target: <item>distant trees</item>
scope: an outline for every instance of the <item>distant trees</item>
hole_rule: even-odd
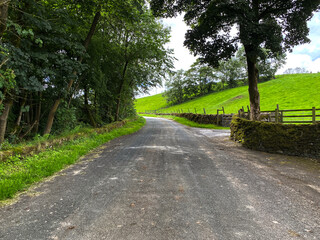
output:
[[[260,113],[260,97],[257,85],[258,79],[258,69],[257,64],[258,58],[266,58],[265,54],[261,48],[269,49],[268,57],[279,55],[296,45],[310,41],[307,37],[309,30],[307,26],[307,22],[312,16],[314,11],[319,10],[320,0],[290,0],[286,1],[272,0],[251,0],[245,1],[241,0],[229,1],[196,1],[174,0],[151,0],[151,6],[156,16],[170,17],[180,13],[185,12],[184,18],[186,22],[191,28],[186,35],[185,45],[196,55],[200,55],[201,58],[212,66],[217,68],[219,61],[230,59],[235,53],[238,47],[238,43],[242,44],[245,50],[248,78],[251,111],[250,112],[252,120],[258,120]],[[236,34],[230,34],[234,26],[237,30]]]
[[[305,73],[309,73],[309,72],[306,68],[302,67],[298,67],[294,68],[289,68],[284,71],[284,74],[298,74]]]
[[[169,30],[163,27],[154,17],[151,12],[142,0],[91,0],[85,1],[73,0],[69,1],[63,0],[56,1],[50,0],[19,0],[0,1],[0,144],[4,139],[15,141],[40,134],[56,133],[73,128],[79,124],[89,124],[96,126],[124,118],[134,114],[133,99],[136,91],[145,91],[150,87],[160,84],[161,80],[172,67],[171,50],[167,50],[164,46],[169,40]]]
[[[168,103],[174,104],[178,104],[188,100],[189,96],[185,95],[185,79],[186,81],[185,72],[182,70],[178,70],[176,73],[172,74],[171,78],[167,81],[166,85],[167,91],[165,91],[164,95],[166,98]]]
[[[228,60],[220,61],[218,67],[214,68],[205,63],[202,63],[199,58],[187,71],[180,70],[173,74],[172,73],[170,80],[166,84],[167,89],[164,95],[167,99],[167,102],[171,104],[177,104],[206,94],[223,90],[229,88],[233,88],[239,86],[246,85],[248,76],[246,69],[246,60],[244,50],[244,48],[240,48],[233,57]],[[259,70],[258,81],[266,81],[275,78],[275,74],[280,67],[285,63],[285,55],[280,55],[273,58],[268,58],[262,59],[258,58],[257,67]],[[269,51],[264,49],[265,53]]]

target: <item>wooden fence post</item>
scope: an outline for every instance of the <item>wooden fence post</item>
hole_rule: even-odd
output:
[[[203,109],[204,111],[204,115],[206,115],[206,111],[204,107]]]
[[[316,122],[316,109],[314,106],[312,109],[312,121],[314,125]]]
[[[223,114],[225,114],[225,111],[223,106],[222,105]]]
[[[278,123],[279,121],[279,106],[277,103],[277,107],[275,111],[275,123]]]
[[[216,121],[216,125],[219,125],[219,110],[217,110]]]

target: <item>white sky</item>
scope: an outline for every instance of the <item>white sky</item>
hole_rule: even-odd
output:
[[[309,37],[312,43],[296,46],[291,53],[287,53],[287,61],[283,68],[278,71],[278,74],[282,74],[286,69],[290,68],[303,67],[310,71],[314,73],[320,72],[320,14],[318,11],[314,16],[308,24],[310,31]],[[174,57],[178,59],[175,62],[175,69],[177,70],[181,69],[188,70],[193,63],[194,63],[196,59],[183,44],[188,27],[183,21],[183,16],[177,16],[179,17],[168,19],[164,19],[162,20],[165,26],[171,27],[171,40],[167,47],[173,49],[174,49]],[[153,95],[164,91],[164,88],[158,88],[151,90],[149,95]]]

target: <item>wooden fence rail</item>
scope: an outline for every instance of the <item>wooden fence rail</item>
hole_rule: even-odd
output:
[[[167,111],[166,109],[150,110],[145,110],[144,114],[159,114],[164,113],[162,114],[183,113],[187,113],[202,114],[206,115],[207,113],[206,109],[204,108],[200,109],[194,108],[190,108],[184,109],[178,108],[173,110]],[[221,107],[221,109],[217,109],[217,115],[221,115],[225,114],[225,110],[224,107]]]
[[[260,120],[263,121],[279,123],[288,124],[314,124],[320,122],[320,108],[312,107],[314,108],[308,109],[287,109],[281,110],[277,104],[277,108],[275,110],[267,111],[261,111],[261,113]],[[239,116],[243,117],[248,118],[250,114],[250,110],[248,106],[248,112],[245,112],[243,107],[239,110],[238,115]]]
[[[261,111],[260,121],[280,123],[287,124],[314,124],[320,122],[320,108],[314,107],[310,109],[280,109],[278,104],[275,110],[265,111]],[[187,113],[204,114],[204,115],[208,114],[205,108],[201,109],[191,108],[184,109],[178,108],[173,110],[167,111],[166,109],[154,110],[145,110],[145,114],[176,114]],[[248,105],[246,111],[243,106],[238,112],[238,116],[249,119],[250,113],[250,109]],[[225,110],[223,106],[221,109],[217,109],[217,115],[221,115],[224,116],[229,117],[230,114],[225,114]]]

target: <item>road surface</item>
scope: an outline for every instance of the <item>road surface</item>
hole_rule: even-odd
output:
[[[111,239],[119,240],[126,239],[134,240],[213,239],[229,240],[238,239],[270,240],[281,239],[320,239],[320,164],[310,159],[283,156],[247,150],[228,139],[228,131],[200,129],[186,127],[167,119],[147,118],[147,125],[137,133],[114,140],[88,155],[79,162],[21,195],[16,203],[0,208],[0,239],[10,240],[15,239],[23,240],[50,239],[90,240]]]

